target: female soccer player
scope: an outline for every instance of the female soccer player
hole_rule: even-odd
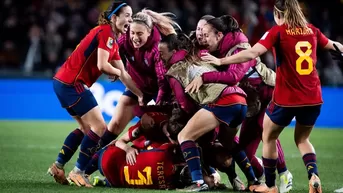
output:
[[[144,95],[144,103],[146,103],[153,99],[158,103],[166,98],[165,92],[168,87],[165,81],[164,76],[166,70],[160,58],[158,50],[158,43],[161,37],[159,30],[162,31],[167,27],[171,26],[173,22],[167,17],[157,13],[162,18],[157,27],[151,15],[152,11],[146,10],[138,13],[133,17],[133,22],[130,26],[130,30],[121,38],[118,41],[120,49],[124,54],[127,60],[127,70],[133,79],[139,89],[141,89]],[[137,98],[131,91],[126,90],[118,102],[114,114],[102,139],[105,144],[110,142],[120,134],[129,122],[135,115],[134,110],[138,103]],[[155,98],[157,94],[157,99]]]
[[[246,153],[254,169],[255,175],[260,179],[264,177],[263,167],[259,162],[255,156],[258,147],[262,138],[262,123],[266,108],[272,97],[273,86],[275,85],[275,73],[264,65],[259,59],[247,62],[218,68],[218,71],[204,73],[202,76],[195,79],[188,86],[185,90],[192,92],[197,89],[203,84],[212,83],[221,83],[229,85],[235,85],[240,81],[241,88],[245,84],[244,89],[248,95],[248,113],[242,124],[240,135],[239,143]],[[246,48],[250,47],[247,37],[241,32],[238,22],[231,16],[225,15],[221,17],[209,20],[203,27],[203,43],[207,46],[210,53],[219,58],[235,54]],[[292,175],[287,169],[282,148],[278,139],[277,141],[279,157],[277,168],[280,176],[280,189],[281,193],[288,192],[292,187]]]
[[[315,150],[309,140],[310,133],[320,113],[322,101],[320,80],[315,66],[317,58],[316,53],[317,47],[334,50],[334,42],[342,52],[343,46],[336,42],[331,41],[321,33],[319,29],[308,23],[302,12],[297,0],[277,0],[274,7],[274,19],[277,24],[264,34],[260,41],[251,48],[242,51],[232,56],[218,59],[210,55],[203,56],[204,60],[218,65],[242,63],[256,58],[264,53],[273,47],[275,48],[275,56],[277,64],[276,83],[272,101],[269,105],[263,123],[263,164],[265,168],[266,182],[267,187],[261,187],[261,189],[256,189],[257,192],[268,192],[272,193],[278,191],[275,185],[275,172],[278,156],[276,148],[276,140],[284,128],[289,125],[293,118],[296,117],[295,135],[295,142],[303,158],[308,173],[310,193],[321,193],[322,190],[317,168]]]
[[[107,127],[97,103],[93,95],[89,89],[102,73],[112,76],[118,77],[136,96],[142,100],[143,96],[142,92],[136,87],[129,74],[125,71],[124,66],[119,55],[116,39],[119,35],[126,32],[131,21],[132,11],[131,7],[125,3],[119,2],[114,2],[99,18],[99,25],[91,30],[80,43],[54,77],[53,84],[54,90],[61,104],[68,112],[79,124],[79,128],[70,133],[67,137],[55,163],[54,162],[47,172],[54,177],[56,182],[63,184],[67,183],[63,167],[71,158],[81,143],[80,153],[75,167],[69,174],[69,179],[79,186],[92,187],[84,174],[84,170],[90,159],[97,149],[98,143],[100,139]]]
[[[205,15],[201,17],[197,24],[197,26],[195,32],[195,45],[199,47],[200,48],[204,47],[205,50],[206,48],[206,46],[203,40],[204,40],[204,38],[202,32],[203,27],[210,19],[214,19],[215,17],[211,15]],[[192,37],[191,38],[192,40]]]

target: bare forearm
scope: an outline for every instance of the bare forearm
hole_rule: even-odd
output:
[[[240,52],[231,56],[223,58],[220,59],[220,63],[223,65],[228,64],[238,64],[246,62],[255,58],[257,57],[253,53],[248,50],[244,50]]]
[[[115,146],[125,151],[127,151],[130,147],[128,144],[121,140],[118,140],[115,144]]]
[[[110,63],[105,63],[98,66],[98,67],[100,71],[107,75],[112,76],[116,76],[120,77],[121,75],[121,70],[118,69],[113,67]]]
[[[123,72],[121,77],[120,78],[120,79],[125,86],[137,96],[139,97],[144,95],[143,94],[133,81],[131,77],[127,72]]]

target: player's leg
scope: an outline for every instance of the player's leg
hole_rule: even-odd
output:
[[[48,174],[49,174],[55,178],[55,181],[61,184],[68,184],[68,182],[65,176],[64,166],[72,157],[78,148],[84,136],[84,133],[87,133],[90,129],[89,125],[84,124],[81,119],[81,118],[77,116],[76,117],[74,112],[70,109],[68,111],[71,115],[75,115],[72,117],[78,122],[79,126],[79,128],[78,128],[73,131],[67,136],[61,149],[56,160],[48,170]]]
[[[316,121],[320,113],[321,105],[317,106],[302,107],[297,111],[296,118],[296,123],[294,136],[295,142],[301,154],[308,173],[309,185],[309,193],[322,193],[321,185],[318,173],[316,155],[315,150],[309,139],[311,132]]]
[[[278,155],[277,169],[279,176],[280,181],[279,188],[280,193],[286,193],[290,191],[292,189],[293,185],[293,177],[291,173],[289,171],[286,166],[285,158],[284,157],[284,153],[279,139],[277,139],[276,143],[277,147]]]
[[[233,106],[219,107],[210,107],[206,106],[198,111],[188,122],[187,124],[178,135],[178,140],[181,146],[182,151],[185,159],[189,167],[192,178],[194,184],[184,189],[187,191],[199,191],[208,190],[208,186],[204,182],[201,169],[200,160],[200,154],[195,143],[195,141],[201,136],[219,126],[221,122],[229,125],[231,121],[243,111],[245,117],[246,110],[246,106],[240,105],[231,105]],[[235,138],[232,135],[231,139]],[[232,140],[230,144],[232,144]]]
[[[278,154],[277,170],[279,175],[280,181],[279,189],[280,193],[282,193],[289,192],[292,188],[292,183],[293,177],[291,173],[288,170],[286,166],[285,158],[284,157],[284,153],[281,145],[279,140],[278,138],[276,142]],[[266,109],[263,109],[263,111],[261,111],[265,113],[259,115],[258,119],[258,123],[259,127],[261,130],[262,133],[263,129],[263,120],[265,115]],[[255,159],[251,162],[255,161],[259,162],[258,161],[255,156]]]
[[[73,170],[69,173],[69,177],[76,185],[81,186],[91,187],[90,183],[84,172],[86,168],[94,153],[99,149],[100,145],[99,146],[100,139],[107,127],[99,107],[96,100],[90,90],[83,86],[79,88],[79,100],[74,104],[69,107],[75,112],[77,116],[81,117],[82,122],[87,125],[89,125],[91,129],[89,131],[84,137],[81,143],[79,155],[77,161]]]
[[[208,186],[204,183],[201,165],[200,157],[200,153],[197,146],[195,142],[199,137],[208,132],[212,130],[216,127],[219,126],[219,122],[214,115],[210,112],[204,109],[200,109],[188,122],[178,135],[178,140],[185,159],[188,165],[193,182],[195,186],[192,185],[186,188],[188,189],[198,191],[208,190]]]
[[[255,156],[256,152],[261,140],[262,134],[262,128],[258,125],[259,113],[255,116],[246,118],[243,122],[242,125],[240,132],[239,141],[240,146],[243,148],[247,156],[250,161],[254,171],[256,178],[261,179],[265,176],[264,175],[263,167],[258,161]]]
[[[113,115],[111,120],[108,125],[108,130],[106,130],[102,138],[103,146],[106,145],[116,138],[125,128],[128,124],[134,117],[134,108],[138,105],[137,98],[131,91],[125,91],[121,97],[120,98],[117,104]]]
[[[67,85],[63,83],[53,79],[53,88],[56,95],[62,107],[66,108],[69,114],[77,121],[79,125],[79,129],[77,129],[70,133],[65,140],[63,145],[57,158],[55,163],[48,169],[48,173],[54,177],[56,182],[63,184],[68,184],[68,183],[64,175],[64,171],[63,166],[69,161],[80,144],[83,138],[85,133],[90,129],[89,125],[84,123],[74,110],[71,107],[79,102],[82,94],[85,90],[81,84],[75,85]]]
[[[278,191],[275,183],[276,177],[276,168],[278,160],[278,154],[277,150],[276,141],[284,128],[285,127],[290,124],[295,114],[292,108],[286,108],[278,106],[272,102],[268,105],[268,108],[264,117],[263,126],[263,135],[262,133],[263,149],[262,158],[265,172],[266,186],[268,187],[254,190],[257,192],[268,192],[272,193]]]

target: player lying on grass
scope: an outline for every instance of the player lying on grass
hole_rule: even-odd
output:
[[[101,172],[106,178],[109,184],[113,187],[128,187],[156,189],[171,189],[181,187],[182,184],[178,184],[180,171],[180,167],[185,165],[180,151],[176,151],[178,146],[174,143],[170,143],[168,138],[162,130],[163,125],[169,120],[165,113],[154,112],[144,114],[139,122],[128,130],[121,138],[99,152],[94,156],[92,161],[93,165],[86,170],[87,175],[95,171],[97,164],[97,160],[100,156],[99,167]],[[214,181],[218,184],[218,178],[213,178],[219,176],[215,171],[211,170],[211,174],[216,173],[215,175],[210,175],[205,174],[205,178],[210,188],[214,187]],[[131,141],[133,143],[132,147],[126,144]],[[231,163],[230,160],[225,163]],[[171,134],[167,133],[168,137]],[[173,112],[175,113],[175,108]]]

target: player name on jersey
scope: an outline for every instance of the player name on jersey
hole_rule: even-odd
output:
[[[287,29],[285,30],[287,35],[308,35],[313,34],[313,30],[312,29],[308,27],[309,28],[297,28]]]

